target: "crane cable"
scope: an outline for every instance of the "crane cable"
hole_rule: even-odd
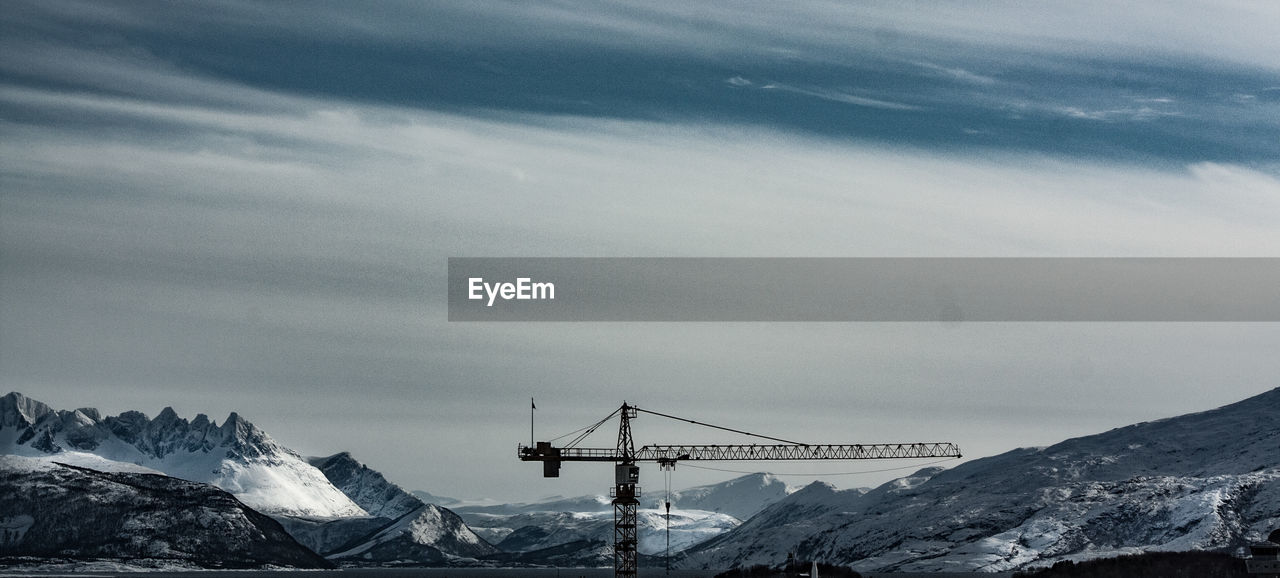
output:
[[[584,426],[584,427],[550,439],[547,441],[553,442],[578,433],[584,431],[592,426]]]
[[[666,520],[666,552],[665,556],[666,570],[666,574],[670,576],[670,520],[671,498],[671,479],[674,468],[663,468],[665,475],[666,494],[665,503],[666,512],[665,516]]]
[[[577,432],[583,432],[563,447],[567,448],[574,447],[595,431],[602,425],[616,415],[621,411],[621,407],[615,410],[605,417],[592,425],[561,436],[552,440],[554,441]]]
[[[811,445],[803,443],[745,431],[706,423],[641,408],[634,406],[629,406],[635,410],[657,416],[701,426],[784,443],[793,445],[804,446]],[[602,425],[620,412],[622,408],[615,410],[599,421],[589,426],[575,430],[549,440],[553,442],[575,434],[582,433],[563,447],[573,447],[594,432]]]
[[[805,446],[812,445],[769,436],[762,435],[717,425],[709,424],[688,419],[661,413],[632,406],[635,410],[654,415],[678,421],[683,421],[692,424],[731,432],[794,445]]]

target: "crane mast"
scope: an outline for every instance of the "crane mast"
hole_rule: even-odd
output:
[[[636,464],[634,445],[629,420],[637,416],[636,409],[624,403],[620,410],[620,420],[615,471],[615,485],[611,493],[614,510],[614,539],[615,577],[635,577],[638,572],[638,531],[637,512],[640,494],[639,479],[639,468]]]
[[[518,456],[521,461],[542,461],[544,477],[558,477],[561,464],[566,461],[615,462],[615,484],[610,490],[614,512],[614,542],[615,578],[634,578],[638,572],[638,535],[637,512],[640,494],[638,461],[652,461],[667,469],[673,468],[679,461],[750,461],[847,460],[916,458],[958,458],[962,455],[955,444],[944,442],[881,444],[805,444],[702,423],[638,408],[624,402],[620,408],[565,446],[560,447],[541,441],[532,446],[518,445]],[[677,420],[781,442],[777,444],[724,444],[646,445],[636,450],[630,423],[640,411]],[[620,418],[616,448],[582,448],[575,445],[616,414]]]

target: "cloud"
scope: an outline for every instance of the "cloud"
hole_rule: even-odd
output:
[[[1203,42],[1186,41],[1176,50],[1134,49],[1129,45],[1168,40],[1143,19],[1068,6],[1053,14],[1082,24],[1080,28],[1061,27],[1021,5],[985,4],[976,16],[941,7],[929,12],[816,3],[760,8],[779,17],[759,21],[723,7],[605,3],[582,7],[506,5],[481,9],[467,5],[383,4],[378,11],[322,2],[300,17],[289,6],[230,2],[190,7],[167,6],[143,13],[124,7],[76,10],[65,4],[22,5],[10,22],[0,65],[14,86],[127,97],[153,102],[281,112],[262,93],[489,117],[507,114],[565,116],[684,123],[743,123],[833,137],[941,150],[987,148],[1110,159],[1263,163],[1280,155],[1274,111],[1252,99],[1232,98],[1276,84],[1275,70],[1244,58],[1227,67],[1196,48],[1212,49]],[[1136,28],[1141,34],[1098,38],[1090,19],[1109,19],[1097,29]],[[1217,13],[1215,22],[1245,20],[1251,10],[1238,6]],[[740,91],[732,79],[751,80],[783,90]],[[1014,14],[1027,19],[1017,34],[996,33],[1015,24]],[[1182,34],[1180,15],[1165,22]],[[799,105],[793,95],[811,96],[819,100]],[[1056,30],[1040,42],[1039,28]],[[1218,86],[1240,87],[1221,95]],[[809,26],[776,26],[791,21]]]
[[[878,109],[903,111],[918,110],[922,107],[895,102],[880,100],[833,90],[801,88],[778,83],[771,83],[761,87],[762,90],[777,90],[810,96],[834,102]]]
[[[757,4],[760,14],[716,4],[605,3],[585,5],[383,3],[369,6],[240,2],[135,6],[45,2],[6,9],[0,43],[0,383],[63,407],[101,405],[110,412],[172,404],[211,414],[241,411],[290,444],[318,453],[347,449],[412,485],[434,491],[520,497],[598,489],[595,477],[547,487],[510,455],[510,444],[527,436],[524,397],[539,395],[539,428],[589,424],[624,399],[729,424],[756,423],[769,433],[873,442],[905,437],[969,440],[968,455],[985,453],[1196,409],[1254,392],[1274,375],[1274,328],[1225,326],[1025,325],[474,325],[445,323],[444,272],[448,256],[1275,256],[1280,250],[1277,120],[1271,101],[1233,99],[1274,87],[1272,38],[1246,22],[1238,38],[1194,40],[1177,13],[1164,37],[1127,11],[1100,27],[1088,4],[1038,16],[1033,5],[989,3],[974,16],[943,5],[926,12],[843,3]],[[482,465],[440,468],[404,458],[398,439],[427,440],[434,463]],[[1258,7],[1229,6],[1210,22],[1228,26]],[[1234,376],[1211,394],[1202,385]]]
[[[1160,382],[1185,349],[1206,339],[1215,352],[1267,335],[1175,331],[1172,345],[1140,367],[1124,369],[1097,356],[1147,329],[807,327],[474,326],[445,323],[443,277],[446,256],[527,255],[673,256],[1272,255],[1280,248],[1280,186],[1271,174],[1231,164],[1201,163],[1173,170],[1022,154],[994,156],[848,143],[756,127],[533,116],[498,119],[258,92],[239,110],[13,88],[0,92],[0,101],[52,122],[10,124],[0,151],[3,294],[3,380],[13,390],[61,392],[67,406],[100,404],[109,385],[114,412],[171,398],[211,413],[248,412],[287,442],[303,440],[318,452],[352,449],[379,465],[399,460],[385,445],[389,430],[454,441],[437,458],[463,463],[527,435],[497,419],[478,432],[461,417],[525,392],[557,400],[591,400],[557,420],[574,427],[617,397],[739,424],[721,400],[743,393],[804,414],[805,400],[877,408],[898,418],[859,413],[871,429],[836,430],[828,436],[885,439],[910,434],[980,440],[973,456],[1000,443],[947,417],[942,405],[1015,397],[1053,366],[1064,348],[1097,364],[1099,379]],[[397,465],[409,483],[429,488],[519,495],[508,483]],[[738,408],[736,418],[818,438],[804,424]],[[1056,429],[1084,434],[1086,424],[1119,425],[1136,414],[1093,414]],[[529,474],[500,451],[487,465],[509,481]],[[936,391],[952,371],[987,384],[977,390]],[[1164,406],[1142,405],[1145,419],[1191,403],[1184,397],[1168,396]],[[1016,364],[988,349],[995,343],[1019,343]],[[339,433],[314,431],[317,419],[352,424]],[[82,117],[129,130],[102,130],[61,119]],[[1037,385],[1035,399],[1071,404]],[[928,371],[916,369],[922,351],[935,351]],[[912,430],[923,414],[943,429]],[[1027,401],[1012,403],[1011,412],[1041,411]],[[935,402],[919,403],[918,392],[931,390]],[[405,404],[423,408],[419,413],[397,413]],[[1164,387],[1191,387],[1182,376]],[[1254,359],[1247,373],[1266,371]],[[583,478],[581,492],[599,484]]]
[[[998,82],[995,78],[988,76],[973,73],[962,68],[954,67],[948,67],[926,62],[918,62],[917,65],[926,70],[939,75],[943,77],[966,83],[978,85],[993,85]]]

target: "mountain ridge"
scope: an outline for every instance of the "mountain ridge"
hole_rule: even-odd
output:
[[[1134,424],[1037,448],[1020,448],[949,468],[927,467],[869,490],[840,490],[819,481],[797,490],[762,472],[672,493],[672,550],[684,550],[681,568],[719,568],[776,563],[789,552],[866,571],[1008,571],[1112,555],[1165,550],[1229,550],[1268,536],[1280,523],[1280,388],[1214,409]],[[168,407],[153,419],[135,410],[104,417],[95,409],[58,410],[13,392],[0,398],[0,451],[42,461],[109,469],[121,476],[200,471],[209,479],[193,481],[219,485],[246,504],[277,503],[279,487],[255,485],[265,471],[305,471],[352,506],[344,516],[309,516],[282,507],[269,512],[296,534],[344,565],[392,564],[449,565],[560,556],[564,559],[597,559],[602,536],[608,544],[612,520],[608,501],[597,495],[533,503],[458,507],[458,513],[420,500],[346,452],[305,460],[233,411],[221,425],[201,414],[189,422]],[[649,496],[638,517],[649,533],[665,524],[659,499]],[[646,554],[660,553],[664,546],[641,539]],[[746,522],[725,512],[742,513]]]
[[[1023,448],[966,462],[946,470],[927,468],[859,495],[834,492],[806,507],[798,501],[813,492],[798,491],[732,531],[691,549],[681,566],[699,568],[772,563],[789,551],[866,571],[1006,571],[1074,560],[1152,550],[1230,550],[1266,536],[1280,521],[1280,388],[1219,408],[1121,427],[1039,448]]]

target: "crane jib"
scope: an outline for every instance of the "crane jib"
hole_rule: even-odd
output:
[[[636,461],[675,462],[686,460],[730,461],[781,460],[843,460],[962,457],[956,444],[941,442],[930,443],[793,445],[789,444],[753,445],[649,445],[639,448],[630,459]],[[564,461],[585,461],[618,462],[625,459],[616,448],[565,448],[553,447],[547,442],[539,442],[536,447],[519,446],[519,458],[525,461],[559,462]]]

